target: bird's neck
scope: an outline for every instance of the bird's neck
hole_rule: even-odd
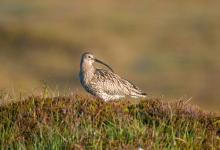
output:
[[[81,62],[80,67],[80,73],[83,77],[85,81],[85,78],[87,80],[91,80],[93,78],[95,71],[95,67],[91,64]]]

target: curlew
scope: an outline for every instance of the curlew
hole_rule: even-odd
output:
[[[93,54],[88,52],[86,52],[82,54],[80,65],[80,74],[79,72],[80,81],[85,90],[91,94],[105,101],[114,100],[126,97],[138,98],[142,98],[146,97],[146,93],[142,92],[139,88],[129,81],[120,77],[120,76],[115,73],[114,72],[110,66],[103,62],[95,58]],[[94,62],[97,62],[102,64],[106,66],[109,70],[99,69],[94,67]]]

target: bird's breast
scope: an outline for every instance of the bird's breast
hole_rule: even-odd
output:
[[[84,88],[89,88],[87,87],[91,86],[92,81],[93,77],[93,74],[90,73],[80,72],[79,76],[80,80],[81,83]]]

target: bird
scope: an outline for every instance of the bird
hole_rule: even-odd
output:
[[[145,98],[147,94],[145,93],[138,87],[131,82],[119,76],[118,74],[114,73],[113,69],[108,65],[102,61],[96,58],[92,53],[88,52],[84,52],[81,56],[80,67],[79,77],[80,81],[81,84],[86,91],[92,95],[106,102],[108,101],[121,99],[126,97],[137,98]],[[107,67],[108,69],[109,70],[96,68],[94,65],[95,62],[103,65]]]

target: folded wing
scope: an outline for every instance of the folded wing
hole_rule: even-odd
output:
[[[146,94],[139,89],[139,88],[129,81],[122,78],[116,74],[110,71],[105,70],[101,69],[96,69],[94,78],[93,80],[96,84],[94,88],[102,90],[101,92],[103,92],[110,95],[125,95],[130,96],[136,98],[141,97],[145,97]]]

